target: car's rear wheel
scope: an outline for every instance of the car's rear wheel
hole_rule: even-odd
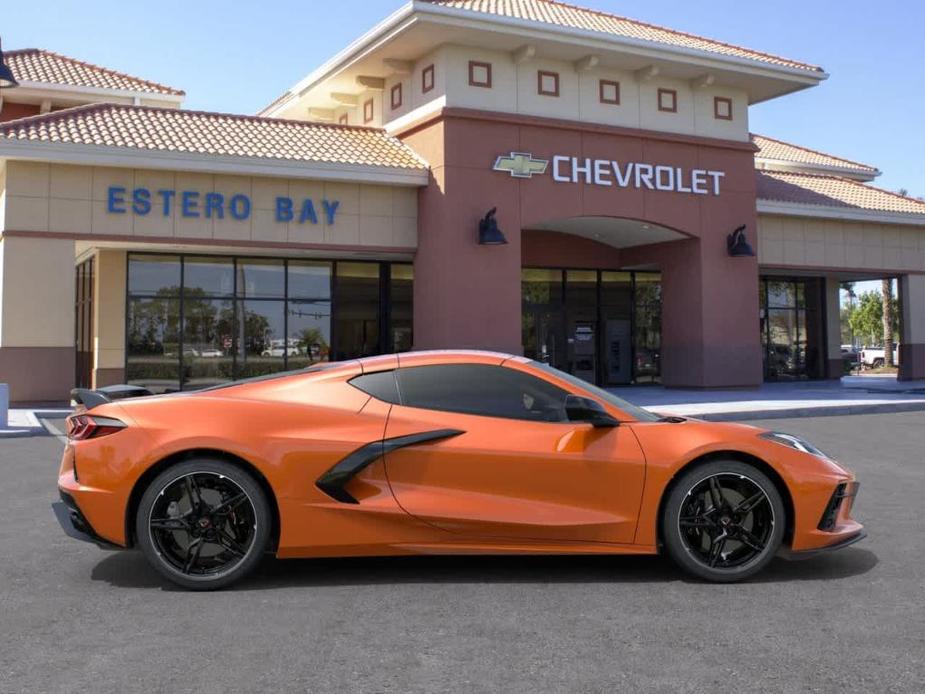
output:
[[[209,590],[225,587],[241,579],[257,566],[268,546],[270,536],[271,516],[265,493],[251,475],[237,466],[224,461],[203,458],[185,461],[169,468],[155,478],[143,494],[136,515],[136,528],[138,545],[151,565],[168,579],[188,589]]]
[[[883,368],[884,364],[885,363],[884,358],[875,358],[872,363],[872,368],[876,369]]]
[[[669,555],[681,567],[697,577],[716,582],[731,582],[745,579],[760,571],[772,560],[782,541],[786,524],[786,512],[781,496],[773,482],[760,470],[753,466],[736,460],[720,460],[697,466],[684,473],[674,485],[665,504],[662,520],[663,541]]]

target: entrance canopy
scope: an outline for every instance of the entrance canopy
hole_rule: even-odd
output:
[[[673,229],[649,222],[617,217],[585,216],[550,220],[542,223],[530,225],[532,229],[565,233],[590,239],[619,249],[685,239],[686,235]]]

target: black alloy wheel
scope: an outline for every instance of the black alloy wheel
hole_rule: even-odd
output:
[[[670,556],[683,568],[700,578],[722,582],[741,580],[761,570],[773,557],[781,543],[786,523],[786,513],[778,490],[765,474],[753,466],[737,461],[717,461],[691,469],[676,482],[666,504],[662,521],[663,539]]]
[[[264,492],[250,474],[224,460],[188,460],[167,470],[150,484],[140,502],[136,518],[136,527],[138,543],[149,562],[164,576],[183,587],[198,590],[216,589],[241,579],[259,563],[268,545],[270,530],[270,514]]]

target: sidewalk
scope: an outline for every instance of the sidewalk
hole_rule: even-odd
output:
[[[0,439],[46,434],[47,430],[39,419],[59,419],[65,417],[71,413],[71,409],[58,408],[60,409],[9,409],[8,414],[8,424],[6,429],[0,428]]]
[[[925,382],[901,382],[891,376],[849,376],[837,381],[820,381],[781,383],[767,383],[756,389],[742,390],[686,390],[668,389],[658,386],[636,386],[608,389],[617,395],[654,412],[696,417],[716,421],[733,421],[750,419],[861,414],[925,410]]]

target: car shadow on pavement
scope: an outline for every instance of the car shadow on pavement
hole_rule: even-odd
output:
[[[304,586],[309,587],[425,583],[624,583],[700,582],[683,573],[666,558],[649,556],[421,556],[410,557],[313,559],[279,560],[268,557],[254,573],[231,590],[263,590]],[[835,553],[798,561],[777,558],[749,583],[775,583],[795,581],[823,581],[841,579],[865,574],[877,565],[878,557],[869,550],[851,547]],[[92,569],[91,579],[124,588],[160,588],[166,590],[179,590],[154,571],[138,551],[110,553]]]

